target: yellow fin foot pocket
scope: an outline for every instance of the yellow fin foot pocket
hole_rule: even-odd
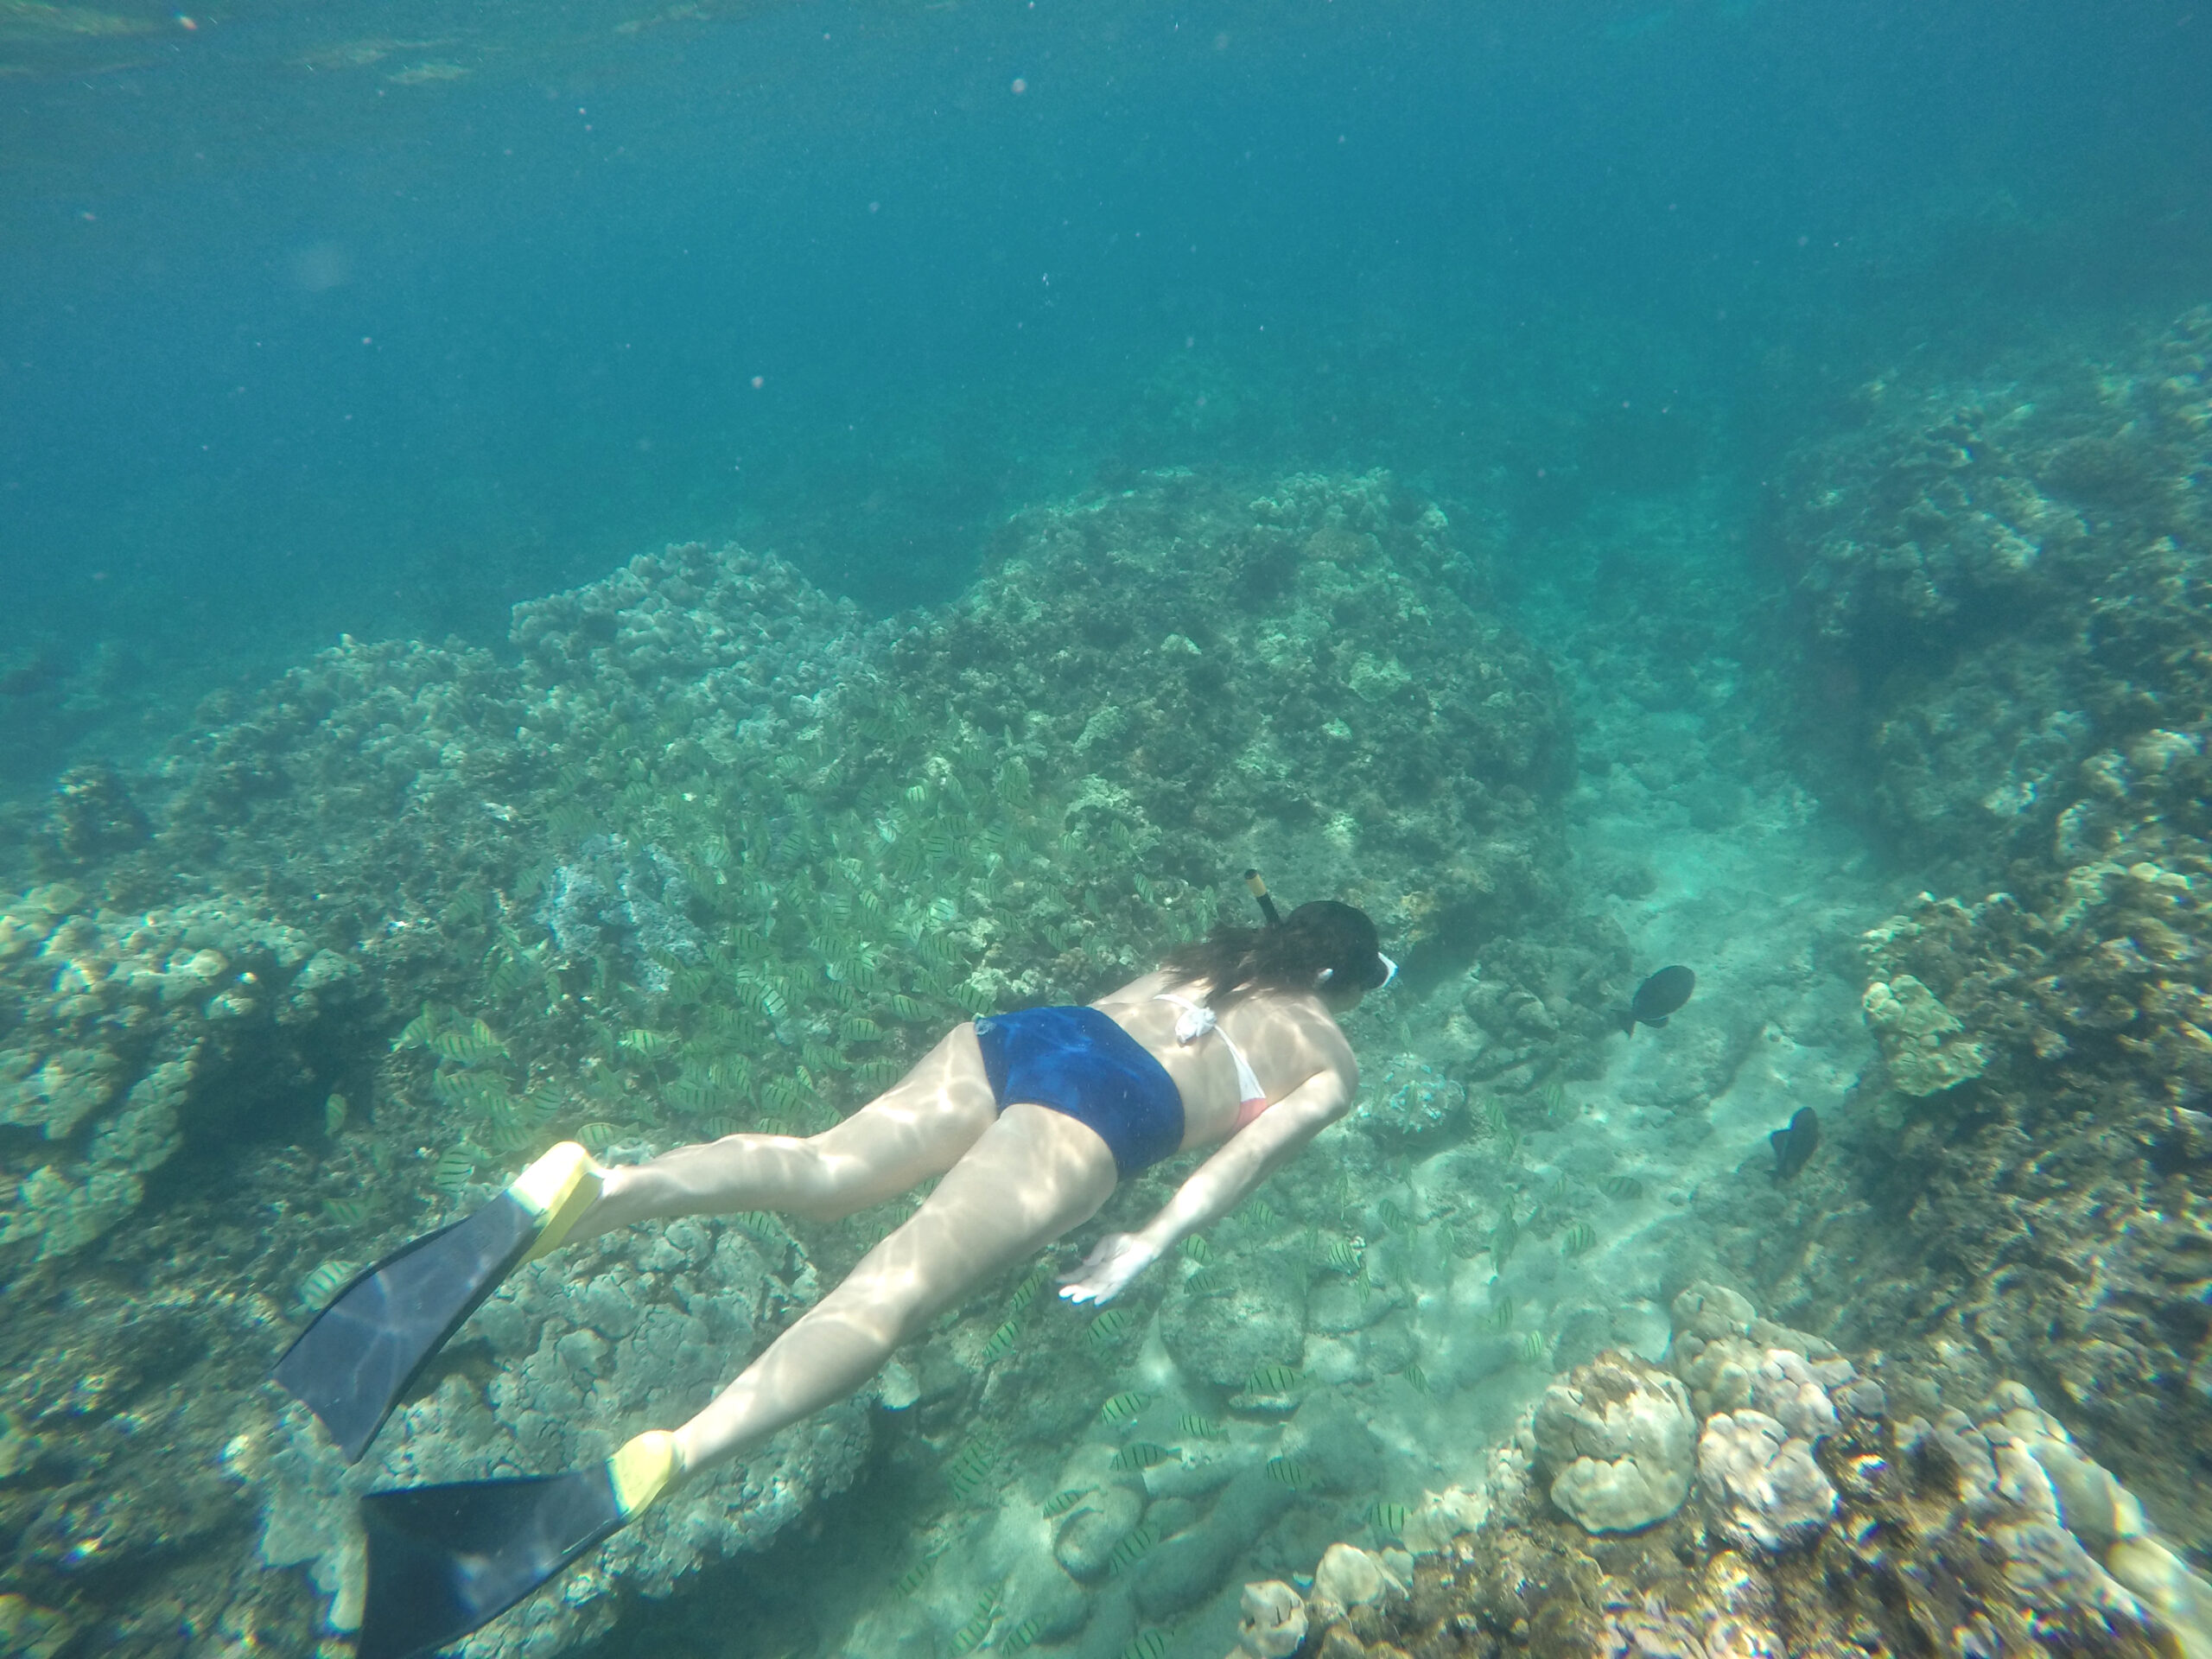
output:
[[[682,1456],[672,1432],[656,1430],[639,1434],[624,1444],[607,1462],[614,1497],[626,1521],[633,1518],[677,1482],[684,1473]]]
[[[540,1234],[523,1260],[534,1262],[564,1243],[575,1224],[601,1195],[606,1172],[578,1142],[564,1141],[543,1154],[512,1182],[506,1191],[540,1218]]]

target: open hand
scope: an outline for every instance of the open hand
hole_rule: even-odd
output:
[[[1062,1280],[1061,1297],[1072,1302],[1102,1305],[1112,1300],[1160,1255],[1156,1249],[1133,1234],[1108,1234],[1095,1243],[1080,1269]]]

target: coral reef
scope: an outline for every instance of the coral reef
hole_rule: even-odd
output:
[[[1553,1502],[1592,1533],[1634,1531],[1672,1514],[1688,1497],[1693,1468],[1693,1424],[1688,1395],[1681,1382],[1634,1357],[1608,1352],[1548,1386],[1535,1411],[1532,1430],[1538,1452],[1553,1474],[1549,1492]]]
[[[1763,1412],[1746,1409],[1733,1413],[1717,1413],[1707,1419],[1698,1444],[1698,1471],[1711,1504],[1719,1512],[1721,1528],[1743,1546],[1777,1552],[1807,1543],[1818,1535],[1835,1512],[1835,1491],[1812,1457],[1810,1444]]]
[[[2205,713],[2204,560],[2212,545],[2212,512],[2201,483],[2212,432],[2212,308],[2196,308],[2122,361],[2082,362],[2069,343],[1966,386],[1878,379],[1863,389],[1859,428],[1803,447],[1778,489],[1778,547],[1791,565],[1809,643],[1853,686],[1853,719],[1820,718],[1815,741],[1861,789],[1878,821],[1916,851],[1991,879],[2008,855],[2035,851],[2074,804],[2096,793],[2099,752],[2152,745],[2165,754]]]
[[[147,1179],[191,1140],[216,1141],[257,1110],[306,1100],[321,1107],[339,1063],[329,1027],[351,1023],[359,995],[359,964],[241,903],[198,900],[129,916],[99,906],[67,882],[35,887],[0,909],[0,1141],[15,1189],[0,1216],[0,1243],[34,1245],[41,1257],[70,1253],[97,1239],[140,1204]]]
[[[1144,842],[1151,868],[1201,884],[1215,879],[1232,846],[1287,894],[1337,893],[1370,907],[1391,937],[1411,944],[1511,925],[1559,906],[1556,795],[1573,774],[1572,741],[1548,666],[1519,639],[1459,596],[1480,591],[1440,512],[1380,474],[1350,480],[1295,475],[1255,500],[1171,475],[1141,491],[1021,516],[1007,528],[994,569],[958,607],[905,636],[891,658],[901,668],[925,660],[950,708],[973,727],[1011,734],[1033,767],[1076,761],[1086,772],[1068,817],[1106,830],[1118,821]],[[1059,694],[1041,705],[1035,688],[1046,680]]]
[[[1922,982],[1908,973],[1890,981],[1876,980],[1867,988],[1863,1002],[1866,1019],[1880,1041],[1892,1084],[1905,1094],[1922,1097],[1938,1093],[1980,1075],[1987,1061],[1984,1046],[1961,1037],[1963,1026]]]
[[[2206,468],[2212,461],[2212,310],[2200,308],[2096,361],[2071,350],[2025,354],[1967,383],[1904,378],[1866,387],[1859,429],[1801,449],[1782,489],[1779,550],[1795,563],[1800,622],[1844,691],[1820,709],[1813,751],[1937,885],[1864,939],[1865,1015],[1884,1057],[1834,1128],[1824,1189],[1751,1223],[1711,1211],[1714,1259],[1802,1323],[1847,1344],[1877,1344],[1967,1398],[2016,1378],[2066,1412],[2071,1431],[2177,1538],[2212,1537],[2202,1468],[2172,1451],[2212,1442],[2206,1290],[2212,1283],[2212,955],[2203,897],[2212,870],[2212,660]]]
[[[77,1572],[66,1555],[93,1487],[159,1488],[154,1443],[98,1427],[99,1469],[54,1456],[56,1410],[111,1332],[105,1302],[56,1300],[54,1323],[10,1338],[33,1455],[0,1500],[67,1516],[21,1593],[106,1651],[138,1652],[157,1624],[260,1629],[293,1647],[347,1622],[358,1563],[344,1497],[361,1483],[552,1467],[601,1454],[624,1429],[682,1417],[801,1303],[902,1211],[785,1231],[756,1217],[595,1243],[563,1292],[550,1263],[489,1304],[363,1468],[348,1472],[257,1382],[289,1330],[349,1267],[433,1224],[560,1135],[626,1156],[738,1127],[817,1128],[895,1077],[947,1024],[986,1006],[1086,996],[1243,900],[1233,872],[1258,861],[1291,898],[1346,893],[1448,979],[1479,930],[1505,960],[1519,927],[1563,913],[1558,793],[1573,766],[1564,715],[1543,662],[1495,620],[1443,514],[1380,474],[1232,493],[1174,476],[1013,520],[973,596],[954,610],[873,628],[766,556],[682,546],[515,613],[512,661],[463,646],[343,641],[263,690],[211,697],[192,736],[146,772],[84,779],[57,803],[50,847],[72,881],[9,905],[0,969],[21,1010],[6,1035],[16,1284],[55,1284],[68,1252],[116,1283],[156,1279],[180,1305],[226,1310],[175,1373],[101,1425],[170,1409],[162,1452],[226,1474],[190,1489],[190,1520],[162,1505],[112,1509],[110,1556],[180,1563],[148,1580]],[[1472,1117],[1447,1062],[1397,1033],[1389,1090],[1346,1142],[1340,1179],[1247,1211],[1217,1262],[1193,1250],[1090,1327],[989,1290],[918,1344],[883,1393],[900,1427],[875,1435],[864,1401],[825,1416],[477,1638],[475,1651],[545,1654],[588,1638],[733,1552],[759,1549],[867,1463],[913,1472],[919,1596],[870,1610],[855,1640],[1124,1643],[1166,1621],[1234,1625],[1241,1581],[1263,1556],[1310,1568],[1381,1483],[1381,1447],[1353,1391],[1426,1392],[1408,1326],[1421,1278],[1459,1270],[1402,1160],[1446,1152]],[[47,990],[63,956],[97,966],[99,986]],[[1484,1337],[1484,1371],[1521,1364],[1518,1333]],[[1166,1172],[1116,1196],[1113,1214],[1159,1202]],[[187,1164],[219,1182],[142,1185]],[[1141,1392],[1135,1414],[1085,1417]],[[1562,1192],[1541,1226],[1568,1226]]]
[[[2089,1460],[2018,1384],[2003,1384],[1975,1414],[1940,1407],[1937,1419],[1889,1413],[1886,1397],[1927,1395],[1926,1381],[1891,1369],[1882,1405],[1841,1412],[1815,1441],[1783,1437],[1783,1425],[1750,1408],[1710,1414],[1703,1434],[1728,1445],[1719,1467],[1700,1471],[1698,1502],[1637,1533],[1594,1535],[1546,1503],[1529,1479],[1531,1435],[1493,1459],[1488,1513],[1444,1550],[1416,1558],[1408,1594],[1321,1623],[1317,1653],[1382,1659],[1402,1653],[1675,1656],[1684,1658],[1852,1651],[1999,1653],[2055,1649],[2116,1655],[2202,1652],[2205,1580],[2154,1540],[2129,1565],[2153,1589],[2142,1592],[2120,1574],[2129,1537],[2150,1539],[2123,1488]],[[1785,1328],[1758,1321],[1738,1295],[1702,1284],[1677,1301],[1675,1368],[1693,1370],[1716,1342],[1771,1337]],[[1825,1363],[1832,1376],[1870,1382],[1849,1360],[1783,1349],[1784,1373]]]

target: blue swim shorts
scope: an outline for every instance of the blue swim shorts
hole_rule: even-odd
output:
[[[1123,1179],[1177,1152],[1185,1128],[1183,1103],[1174,1081],[1157,1059],[1108,1014],[1089,1007],[1046,1007],[977,1018],[975,1025],[988,1078],[1000,1110],[1015,1102],[1035,1103],[1065,1114],[1092,1128],[1106,1141]]]

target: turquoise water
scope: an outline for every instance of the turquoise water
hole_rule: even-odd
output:
[[[191,22],[161,7],[73,10],[26,2],[0,21],[10,73],[0,104],[1,333],[0,538],[8,568],[7,642],[76,659],[103,639],[168,664],[283,660],[337,632],[499,635],[506,603],[598,573],[612,553],[743,525],[874,608],[945,596],[966,580],[981,528],[1020,500],[1155,464],[1390,466],[1542,520],[1698,477],[1756,484],[1775,447],[1873,351],[2001,341],[2028,316],[2183,300],[2204,259],[2202,30],[2183,5],[2132,8],[2088,22],[2071,7],[1404,7],[759,6],[470,13],[399,5],[358,13],[252,5]]]
[[[175,9],[0,0],[0,1649],[43,1659],[344,1652],[360,1620],[364,1490],[593,1466],[622,1436],[682,1421],[907,1214],[906,1198],[829,1223],[760,1211],[625,1230],[519,1271],[454,1338],[356,1465],[266,1379],[284,1344],[365,1264],[475,1209],[558,1139],[620,1164],[728,1133],[814,1134],[859,1107],[969,1015],[1101,995],[1218,921],[1256,918],[1240,873],[1368,909],[1404,975],[1344,1020],[1363,1078],[1348,1116],[1094,1319],[1042,1290],[1167,1201],[1192,1159],[1125,1181],[1097,1217],[952,1306],[856,1393],[667,1504],[473,1641],[470,1659],[631,1655],[1218,1659],[1222,1654],[1951,1651],[2212,1651],[2212,22],[2188,0],[2130,5],[877,3]],[[1623,1025],[1638,983],[1690,965],[1697,992],[1663,1027]],[[1600,1400],[1633,1404],[1636,1446],[1600,1444]]]

